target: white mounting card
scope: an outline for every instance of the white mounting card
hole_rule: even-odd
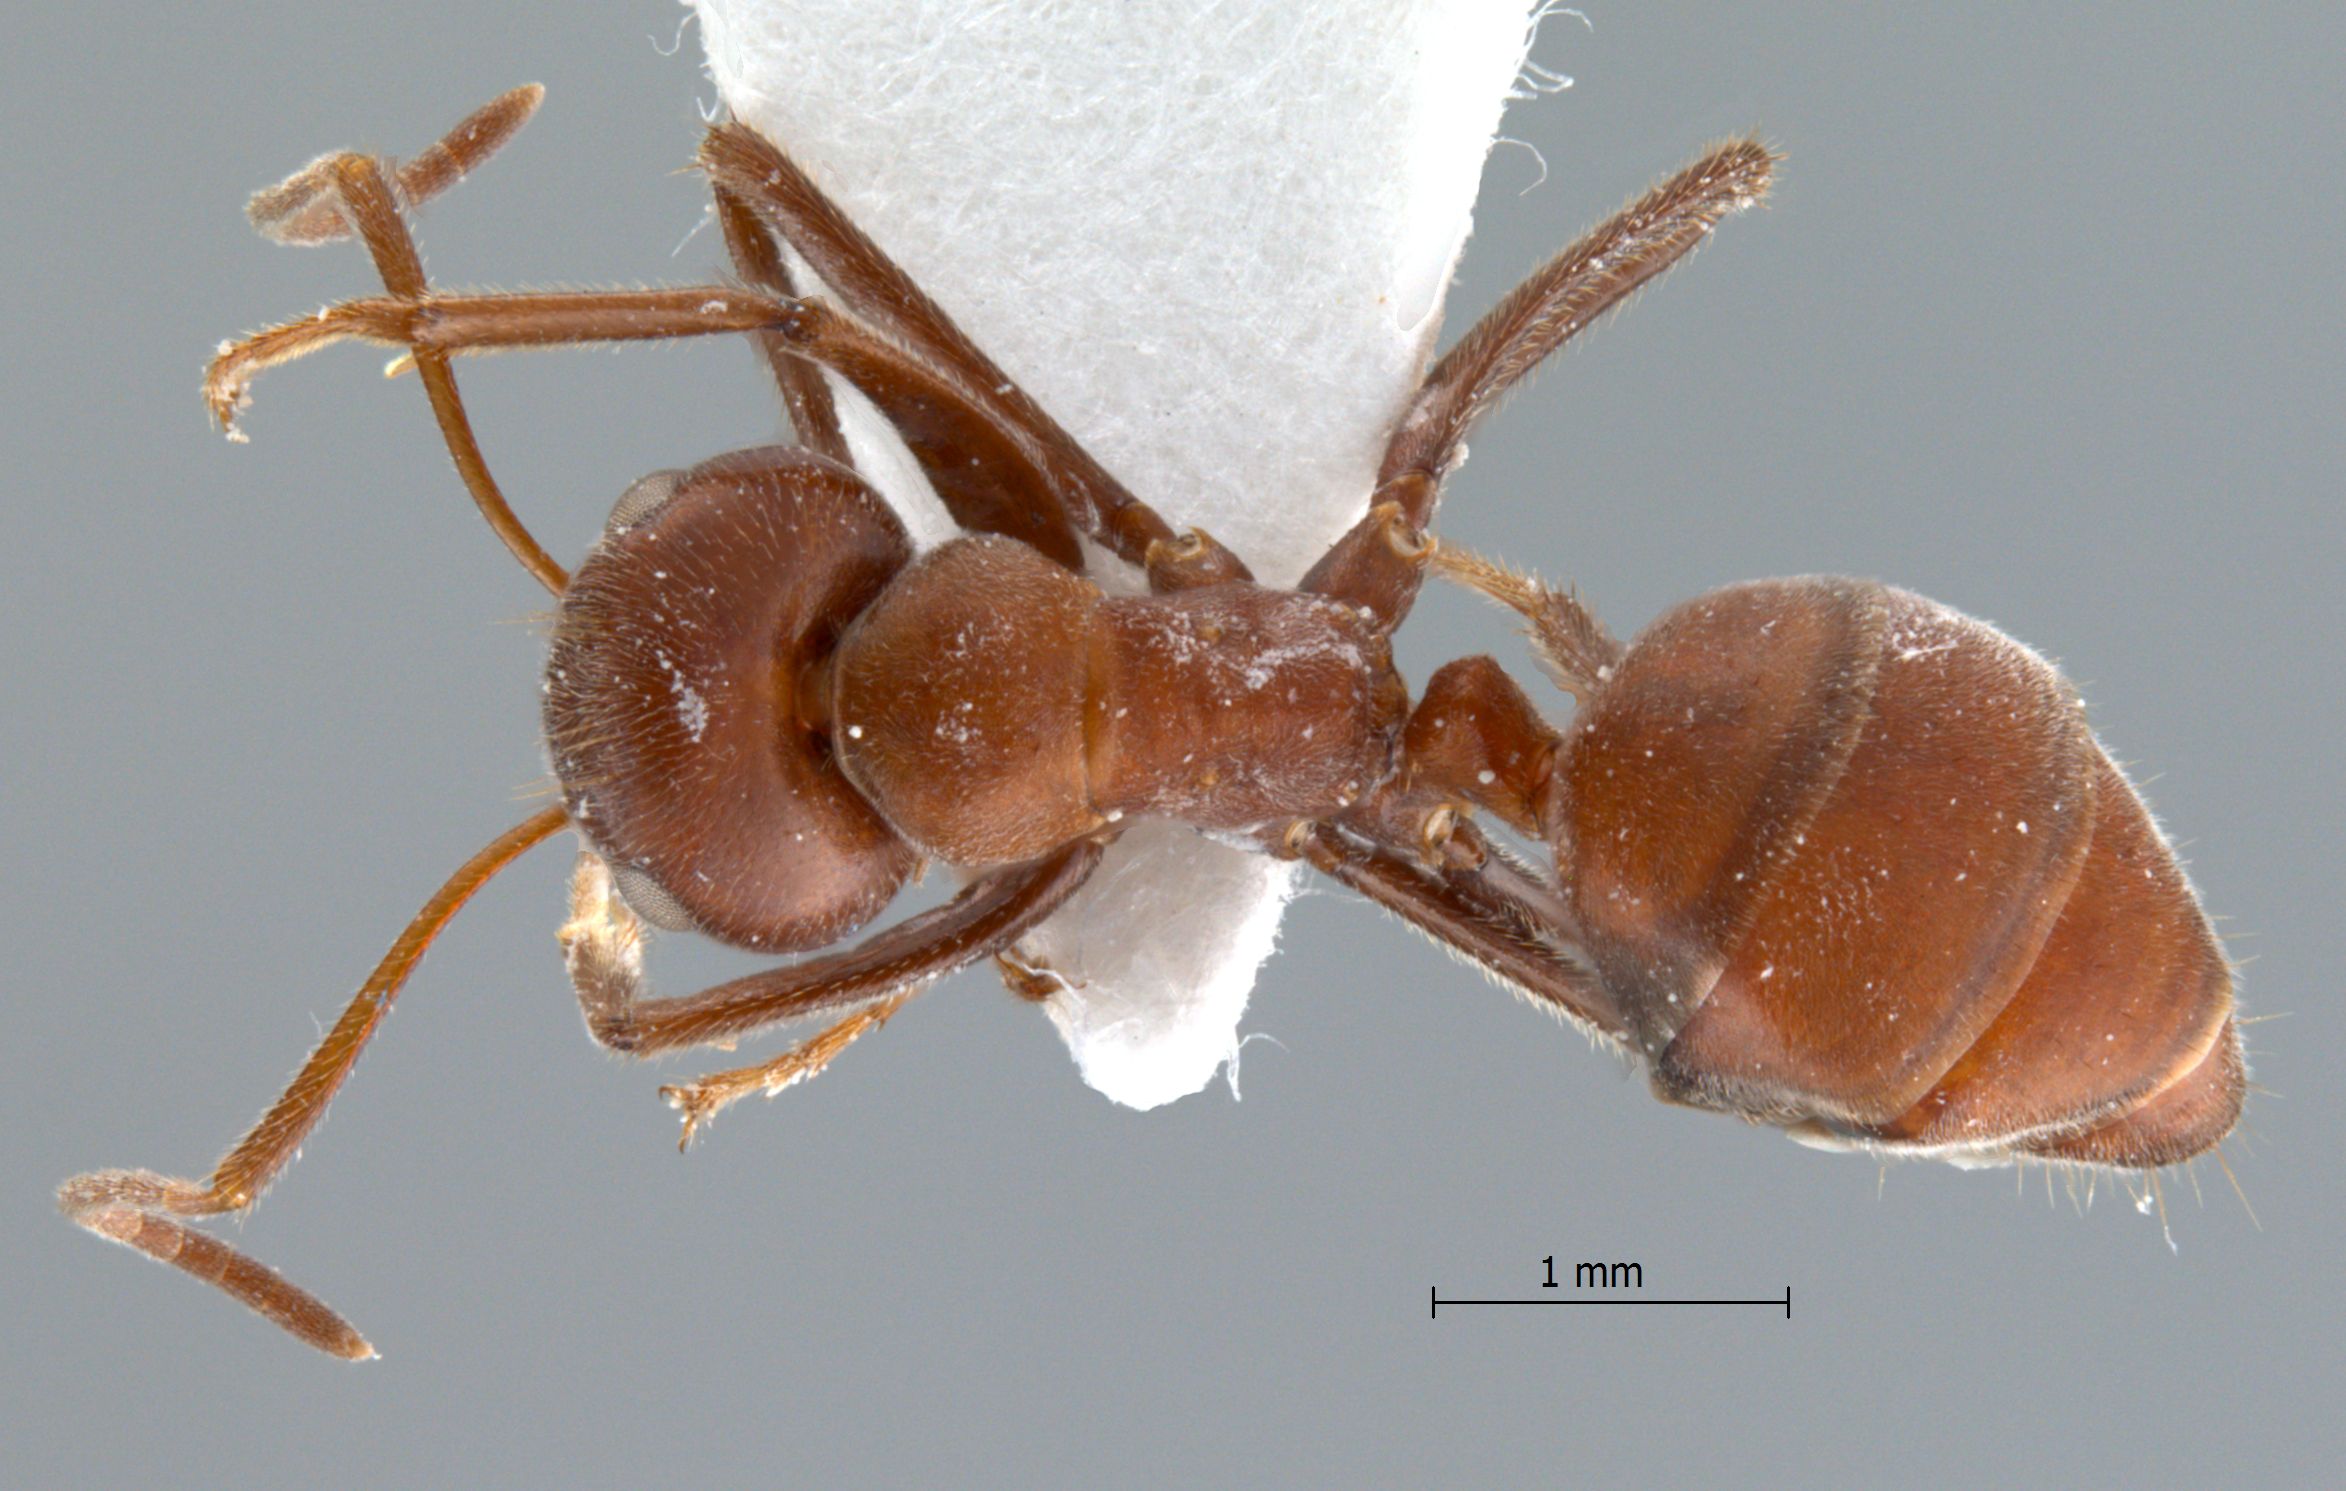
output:
[[[1177,526],[1202,526],[1244,558],[1264,584],[1290,584],[1364,510],[1384,437],[1427,362],[1486,156],[1535,24],[1526,0],[1153,0],[1004,4],[997,0],[693,0],[718,93],[731,112],[782,147],[1010,374],[1129,487]],[[1176,824],[1135,824],[1085,889],[1020,945],[1067,980],[1047,1006],[1089,1084],[1119,1103],[1147,1109],[1199,1090],[1234,1052],[1248,996],[1296,883],[1295,867],[1209,841]],[[937,504],[866,412],[850,434],[860,462],[920,534],[934,535]],[[1131,581],[1104,557],[1095,578],[1117,589]]]

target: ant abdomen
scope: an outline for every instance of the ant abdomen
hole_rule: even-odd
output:
[[[1560,754],[1557,858],[1590,954],[1666,1098],[1785,1125],[1820,1140],[1996,1154],[2018,1150],[2125,1165],[2159,1165],[2206,1147],[2228,1129],[2240,1101],[2239,1067],[2229,1030],[2230,972],[2174,858],[2133,790],[2095,742],[2072,690],[2050,664],[1996,629],[1908,593],[1848,579],[1796,579],[1729,587],[1669,613],[1644,634],[1584,704]]]
[[[1984,1033],[1920,1102],[1879,1133],[1882,1140],[1927,1147],[1974,1144],[1980,1136],[2011,1135],[2029,1153],[2114,1164],[2156,1167],[2209,1148],[2231,1128],[2240,1107],[2246,1077],[2231,1009],[2231,971],[2180,867],[2129,782],[2098,748],[2095,829],[2083,869],[2025,982]]]
[[[670,490],[652,505],[624,497],[608,532],[562,593],[545,681],[544,717],[550,752],[571,819],[610,864],[620,889],[640,915],[759,950],[792,951],[825,946],[867,921],[890,901],[914,867],[915,855],[841,775],[822,732],[819,693],[804,687],[841,632],[912,555],[902,525],[874,491],[851,471],[795,447],[731,452],[657,484]]]

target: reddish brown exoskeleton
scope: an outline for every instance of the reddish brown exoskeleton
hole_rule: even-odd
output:
[[[663,1090],[692,1129],[732,1100],[810,1076],[933,979],[991,956],[1022,994],[1049,980],[1008,950],[1080,885],[1125,822],[1164,817],[1315,865],[1561,1016],[1644,1057],[1663,1097],[1783,1126],[1812,1141],[1902,1152],[2159,1167],[2212,1147],[2234,1124],[2245,1084],[2227,964],[2173,855],[2051,665],[1987,625],[1874,582],[1816,578],[1733,586],[1672,611],[1625,649],[1572,597],[1436,542],[1428,529],[1470,427],[1553,350],[1766,192],[1774,158],[1751,140],[1714,148],[1538,271],[1434,365],[1392,436],[1366,514],[1292,590],[1266,588],[1207,534],[1177,534],[1055,424],[769,142],[735,123],[712,128],[700,152],[742,286],[450,297],[430,291],[400,211],[462,177],[530,116],[535,88],[503,96],[398,172],[357,154],[326,157],[253,202],[262,231],[295,242],[358,235],[388,291],[245,338],[214,361],[206,393],[227,425],[259,369],[353,337],[404,348],[465,482],[498,535],[559,600],[543,715],[563,801],[498,837],[431,898],[276,1105],[203,1182],[111,1170],[68,1181],[60,1201],[74,1221],[213,1282],[322,1350],[360,1358],[372,1348],[318,1300],[188,1222],[249,1207],[313,1128],[429,941],[491,874],[565,825],[585,838],[563,941],[589,1031],[611,1049],[650,1055],[819,1014],[834,1023],[772,1060]],[[471,435],[450,366],[465,351],[716,334],[750,335],[768,362],[802,443],[736,452],[635,483],[575,577],[550,559],[508,510]],[[1388,648],[1428,572],[1472,586],[1521,613],[1546,671],[1578,704],[1561,730],[1486,656],[1448,664],[1413,702]],[[967,536],[917,555],[892,510],[852,466],[823,369],[859,390],[894,426]],[[640,919],[767,952],[817,954],[680,999],[643,995]],[[825,954],[877,915],[925,859],[956,866],[968,883],[949,904]],[[1086,575],[1084,539],[1139,570],[1147,595],[1109,594]],[[1476,828],[1480,810],[1545,853],[1513,854]],[[823,298],[795,292],[784,243],[822,280]]]

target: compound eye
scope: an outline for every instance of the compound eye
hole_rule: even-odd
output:
[[[687,908],[648,872],[633,865],[613,864],[610,868],[613,887],[630,910],[641,920],[661,929],[673,932],[693,932],[699,930],[698,924]]]
[[[616,535],[644,521],[668,502],[684,479],[686,472],[680,469],[664,469],[650,473],[631,484],[613,506],[606,523],[606,535]]]

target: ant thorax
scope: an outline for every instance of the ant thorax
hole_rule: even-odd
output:
[[[932,856],[959,865],[1019,863],[1127,816],[1163,816],[1208,829],[1233,830],[1335,813],[1390,774],[1407,699],[1384,636],[1354,607],[1320,596],[1232,581],[1155,596],[1111,596],[1011,539],[975,538],[950,543],[911,565],[841,638],[834,678],[831,742],[845,774],[904,836]]]

